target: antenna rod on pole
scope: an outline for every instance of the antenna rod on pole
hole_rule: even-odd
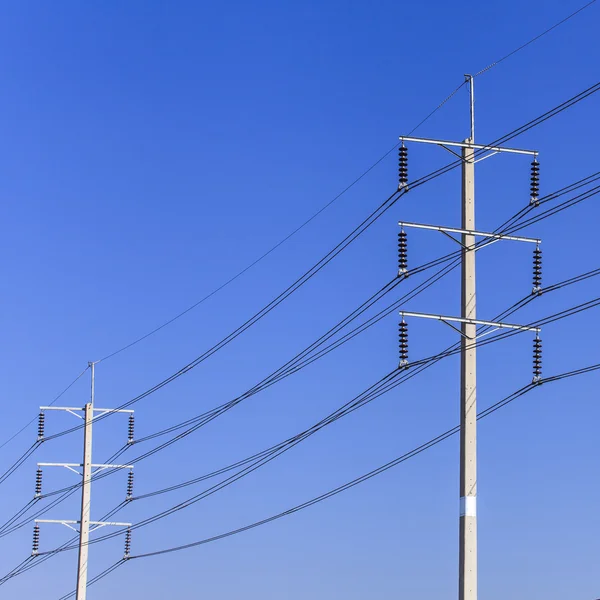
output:
[[[472,145],[475,141],[474,133],[475,129],[474,103],[474,76],[467,74],[465,74],[466,81],[469,83],[470,101],[470,141]]]

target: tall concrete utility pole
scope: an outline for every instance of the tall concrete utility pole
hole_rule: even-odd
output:
[[[404,142],[416,142],[440,146],[461,160],[462,174],[461,228],[404,222],[399,222],[401,229],[399,236],[399,276],[408,276],[411,269],[407,267],[405,227],[438,231],[451,238],[461,246],[461,317],[401,311],[401,326],[400,331],[401,353],[400,368],[408,368],[410,364],[407,357],[407,325],[404,317],[418,317],[442,321],[461,334],[460,403],[460,477],[459,548],[459,600],[477,600],[477,510],[476,506],[477,490],[477,371],[476,342],[479,336],[477,330],[478,325],[499,329],[505,328],[539,333],[539,328],[498,322],[477,320],[476,301],[476,276],[475,253],[486,246],[500,240],[507,240],[534,243],[537,247],[541,241],[537,239],[477,231],[475,227],[475,194],[474,175],[476,163],[497,154],[518,154],[532,156],[532,196],[529,203],[534,204],[537,198],[537,151],[517,149],[475,144],[474,86],[472,76],[465,75],[470,88],[470,137],[463,142],[459,142],[402,136],[399,157],[400,188],[410,189],[407,173],[408,154]],[[480,243],[476,243],[476,237],[485,238]],[[461,323],[460,330],[451,322]],[[462,150],[459,155],[452,147]]]
[[[477,600],[477,518],[476,514],[477,468],[476,345],[470,342],[476,338],[476,324],[465,321],[462,325],[461,350],[460,442],[460,506],[459,529],[459,600]],[[461,286],[461,317],[472,321],[476,320],[476,279],[475,256],[475,235],[464,233],[462,237]],[[470,146],[462,149],[462,229],[475,232],[474,148]],[[469,75],[471,114],[471,137],[465,141],[471,145],[475,143],[474,134],[474,99],[473,78]]]
[[[76,600],[85,600],[87,595],[87,585],[89,537],[90,526],[91,498],[92,456],[92,426],[94,410],[95,378],[95,363],[89,363],[91,371],[91,393],[90,402],[85,405],[84,412],[84,443],[82,481],[78,560]]]

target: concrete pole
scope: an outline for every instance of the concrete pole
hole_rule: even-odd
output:
[[[477,475],[476,432],[476,349],[474,345],[477,326],[469,324],[462,324],[461,353],[460,468],[459,583],[459,600],[477,600],[477,532],[476,509]],[[462,252],[461,316],[465,318],[476,319],[476,280],[474,236],[463,234],[462,241],[465,247]],[[474,148],[462,148],[462,229],[475,230],[474,165]],[[471,138],[466,141],[472,143],[475,141]]]
[[[92,427],[93,419],[95,375],[94,370],[94,363],[90,363],[91,373],[91,401],[85,405],[84,447],[83,462],[82,485],[78,564],[76,596],[76,600],[86,600],[87,594],[87,582],[90,520],[91,496],[92,458]]]

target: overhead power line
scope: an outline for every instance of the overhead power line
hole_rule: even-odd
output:
[[[596,0],[592,0],[550,27],[541,33],[532,38],[528,41],[492,63],[475,74],[474,78],[488,71],[510,57],[519,52],[554,30],[574,17],[592,5],[595,4]]]

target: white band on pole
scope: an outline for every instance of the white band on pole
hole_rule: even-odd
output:
[[[476,517],[476,496],[467,496],[460,498],[460,516],[472,517]]]

